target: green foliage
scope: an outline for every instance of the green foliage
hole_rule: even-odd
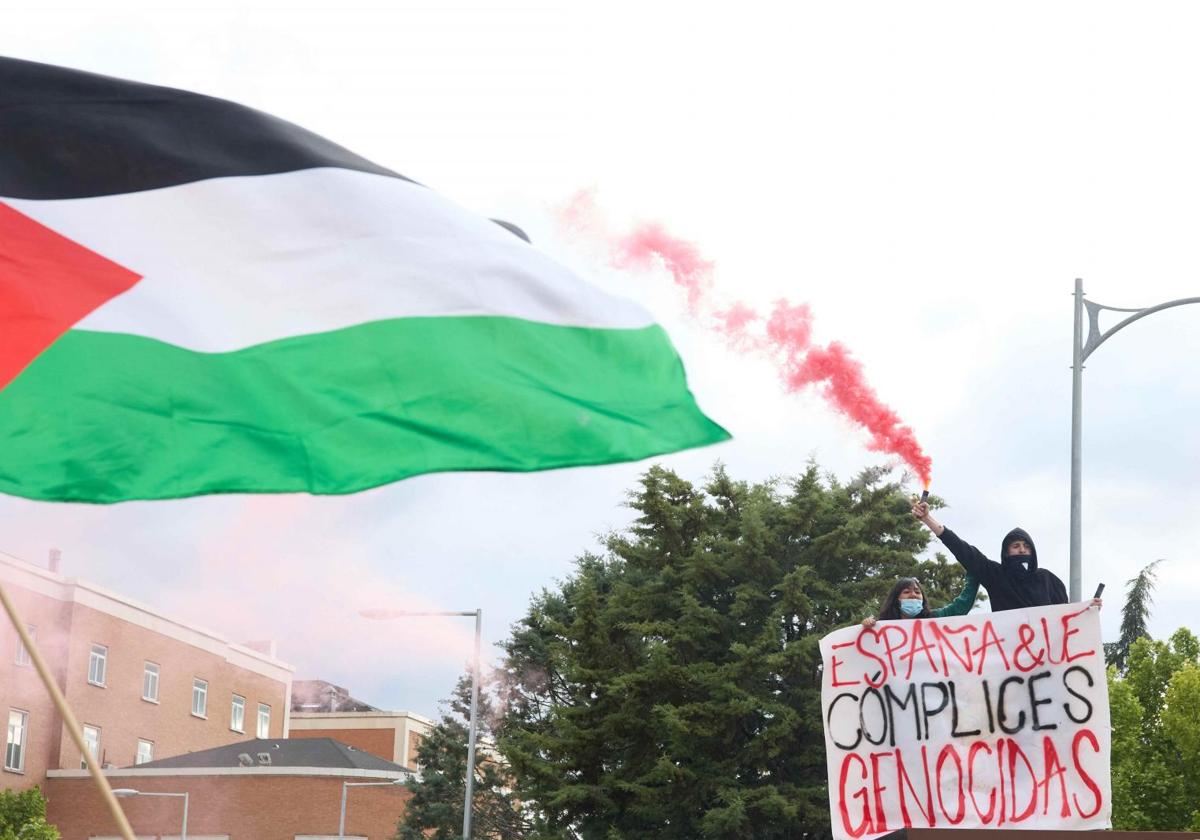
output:
[[[1163,561],[1159,559],[1148,564],[1134,578],[1127,581],[1127,597],[1123,608],[1119,641],[1104,646],[1106,661],[1120,672],[1124,672],[1132,645],[1140,638],[1150,638],[1147,626],[1152,600],[1152,595],[1156,580],[1156,567]]]
[[[944,561],[916,562],[929,536],[910,514],[910,503],[883,470],[869,470],[848,485],[820,477],[814,464],[792,482],[749,484],[733,480],[719,467],[702,489],[659,467],[650,469],[629,501],[640,516],[628,533],[609,536],[603,556],[584,555],[571,578],[537,596],[507,642],[502,697],[508,710],[496,744],[511,764],[518,797],[543,822],[536,837],[603,838],[823,838],[830,834],[820,699],[822,635],[874,613],[897,575],[921,577],[932,602],[942,604],[956,596],[963,582],[959,568]]]
[[[1114,667],[1109,668],[1109,691],[1113,734],[1112,751],[1113,827],[1124,830],[1161,831],[1200,830],[1200,696],[1200,641],[1188,630],[1182,627],[1166,643],[1142,637],[1130,645],[1124,676]]]
[[[10,791],[0,791],[0,840],[59,840],[60,835],[57,829],[45,822],[45,811],[46,801],[37,787],[20,792]]]
[[[449,710],[421,743],[416,754],[421,773],[406,785],[412,795],[393,840],[456,840],[462,836],[463,813],[468,746],[468,727],[470,704],[470,676],[461,678],[449,703]],[[478,721],[475,782],[473,792],[472,837],[519,839],[530,836],[533,827],[509,789],[510,773],[504,760],[492,747],[496,717],[491,699],[481,691],[477,713]]]

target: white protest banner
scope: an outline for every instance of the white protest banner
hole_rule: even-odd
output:
[[[822,697],[833,835],[838,840],[873,837],[904,827],[934,828],[1099,829],[1111,827],[1110,750],[1111,728],[1098,610],[1081,603],[938,619],[882,621],[869,629],[858,626],[833,632],[820,641],[824,665]]]

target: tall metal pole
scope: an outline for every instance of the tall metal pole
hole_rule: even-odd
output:
[[[472,679],[468,748],[465,789],[463,832],[463,840],[469,840],[471,833],[477,725],[477,712],[479,691],[481,626],[482,609],[476,609],[475,640]]]
[[[469,840],[471,833],[475,760],[476,749],[480,664],[482,608],[477,608],[474,612],[440,611],[415,611],[384,609],[359,610],[359,616],[374,620],[384,620],[408,616],[475,616],[475,637],[472,679],[467,765],[465,775],[463,834],[463,840]]]
[[[1072,372],[1071,486],[1070,495],[1070,577],[1069,594],[1071,601],[1078,602],[1082,597],[1081,564],[1081,473],[1082,379],[1083,364],[1091,353],[1115,333],[1132,323],[1154,313],[1177,306],[1200,303],[1200,297],[1183,298],[1140,309],[1112,307],[1085,300],[1081,278],[1075,281],[1074,331]],[[1106,331],[1101,330],[1099,323],[1099,312],[1106,311],[1133,313]],[[1085,307],[1087,311],[1089,328],[1086,343],[1083,337],[1083,323]]]
[[[1071,602],[1080,602],[1082,585],[1081,578],[1081,458],[1083,323],[1084,296],[1081,279],[1077,277],[1075,281],[1074,330],[1072,372],[1071,468],[1070,507],[1069,592]]]
[[[188,808],[188,793],[184,791],[183,798],[183,815],[181,840],[187,840]]]

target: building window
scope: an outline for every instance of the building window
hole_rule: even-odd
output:
[[[29,666],[31,663],[31,658],[29,652],[25,646],[23,641],[18,638],[18,648],[15,663],[19,666]],[[37,632],[37,628],[32,625],[27,625],[26,628],[31,641],[36,644]]]
[[[240,733],[244,731],[245,705],[245,698],[235,694],[232,698],[230,728]]]
[[[269,738],[271,708],[269,705],[258,703],[256,736],[259,738]]]
[[[92,644],[89,659],[88,682],[91,684],[103,687],[106,681],[107,646],[98,644]]]
[[[25,745],[28,720],[28,712],[12,709],[10,711],[7,734],[7,743],[5,755],[4,769],[15,772],[23,772],[24,768]]]
[[[159,665],[155,663],[146,661],[144,667],[142,699],[153,702],[158,702],[159,684]]]
[[[81,759],[81,769],[86,769],[88,757],[98,761],[100,753],[100,745],[101,733],[99,728],[89,725],[83,725],[83,732],[84,740],[87,748],[87,752]]]
[[[193,684],[192,701],[192,714],[199,717],[206,717],[208,684],[206,680],[194,678]]]
[[[141,739],[137,741],[137,752],[135,760],[135,765],[139,765],[147,763],[153,760],[153,751],[154,747],[153,742]]]

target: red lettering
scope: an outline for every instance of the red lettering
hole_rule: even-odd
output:
[[[998,635],[991,621],[989,620],[984,623],[980,646],[972,652],[979,657],[976,670],[976,674],[982,674],[986,658],[986,653],[989,647],[995,647],[1004,663],[1006,671],[1012,669],[1003,646],[1004,639]]]
[[[999,805],[999,815],[997,823],[998,827],[1003,825],[1006,820],[1006,814],[1007,800],[1005,790],[1004,759],[1004,754],[1006,741],[1002,737],[997,743],[997,770],[1000,782]]]
[[[1044,617],[1039,620],[1041,625],[1047,664],[1052,665],[1063,664],[1063,658],[1056,660],[1053,657],[1053,646],[1050,641],[1049,636],[1048,620]]]
[[[864,638],[869,635],[877,642],[880,635],[875,632],[864,628],[855,641],[855,648],[862,655],[877,662],[880,670],[874,676],[868,675],[864,672],[864,676],[868,685],[875,688],[881,687],[887,679],[887,664],[880,657],[864,648],[863,643]]]
[[[902,650],[907,642],[908,638],[907,634],[904,629],[897,624],[890,624],[883,629],[880,634],[883,638],[886,654],[892,675],[898,673],[893,656],[895,652]],[[893,631],[900,636],[899,643],[893,646],[889,640],[889,631]]]
[[[1015,740],[1009,739],[1008,767],[1012,801],[1012,810],[1009,821],[1016,823],[1026,819],[1035,812],[1037,799],[1038,781],[1032,765],[1028,758]],[[1024,810],[1018,813],[1017,793],[1018,787],[1016,776],[1018,757],[1025,764],[1030,780],[1030,798]]]
[[[837,673],[839,665],[845,664],[835,656],[831,654],[831,667],[832,687],[836,688],[846,686],[856,685],[860,684],[861,680],[844,681],[840,681]],[[856,645],[856,641],[851,641],[838,644],[832,646],[832,650]]]
[[[1049,792],[1052,779],[1057,776],[1060,784],[1062,805],[1060,817],[1067,818],[1070,814],[1065,777],[1066,769],[1062,763],[1052,740],[1048,735],[1043,739],[1045,777],[1043,781],[1044,791],[1043,795],[1044,799],[1043,815],[1047,814],[1050,802]]]
[[[879,758],[892,756],[892,752],[870,753],[872,784],[877,823],[875,829],[876,833],[888,831],[885,810],[881,793],[888,789],[880,784],[880,777]]]
[[[900,659],[909,661],[905,679],[911,679],[915,657],[920,653],[924,653],[930,667],[934,673],[938,673],[938,668],[930,652],[936,647],[924,639],[923,628],[926,622],[918,619],[914,624],[914,629],[911,638],[911,644],[908,651],[902,655]]]
[[[1068,663],[1080,658],[1097,655],[1094,647],[1070,653],[1069,649],[1070,637],[1079,633],[1080,629],[1069,626],[1072,620],[1088,612],[1091,607],[1087,607],[1076,612],[1061,617],[1064,633],[1062,641],[1063,660]]]
[[[916,791],[913,787],[902,759],[902,752],[899,748],[895,752],[898,774],[898,788],[900,807],[905,826],[909,827],[914,825],[907,808],[905,793],[906,786],[912,795],[925,820],[926,827],[934,827],[936,823],[936,816],[933,810],[932,799],[932,794],[927,757],[927,747],[921,746],[921,758],[925,784],[926,802],[923,808]]]
[[[1013,656],[1013,663],[1017,670],[1023,672],[1028,672],[1040,666],[1045,660],[1045,651],[1039,651],[1035,655],[1031,647],[1037,636],[1032,626],[1022,623],[1018,628],[1018,644]],[[1021,653],[1027,654],[1030,663],[1026,666],[1021,665]]]
[[[985,815],[980,811],[975,795],[974,772],[974,762],[978,751],[986,751],[990,756],[993,752],[986,742],[978,741],[973,743],[969,749],[967,761],[968,771],[968,788],[971,800],[977,814],[984,825],[990,824],[994,816],[995,808],[996,791],[994,785],[988,796],[989,809]]]
[[[939,805],[943,814],[951,825],[957,825],[965,818],[965,794],[963,786],[963,770],[961,760],[953,745],[947,744],[941,751],[938,757],[935,768],[935,776],[937,783]],[[943,791],[947,788],[942,776],[947,756],[953,759],[957,776],[957,801],[958,809],[955,816],[951,817],[946,809],[943,798]]]
[[[1077,796],[1072,795],[1076,810],[1080,817],[1086,819],[1096,815],[1100,810],[1103,804],[1102,794],[1098,786],[1084,768],[1079,753],[1080,744],[1085,739],[1089,741],[1094,751],[1099,752],[1101,747],[1095,735],[1089,728],[1078,730],[1072,742],[1072,755],[1074,766],[1082,781],[1092,793],[1095,799],[1095,807],[1086,814],[1081,807]]]
[[[973,671],[972,656],[968,638],[962,648],[966,655],[965,660],[954,647],[951,635],[966,632],[975,632],[977,628],[973,625],[966,625],[956,628],[945,627],[939,622],[932,622],[929,626],[938,643],[942,659],[944,672],[948,677],[950,673],[946,653],[947,649],[967,673]]]
[[[848,753],[843,761],[839,779],[839,808],[844,830],[851,838],[856,838],[868,833],[874,833],[872,825],[871,814],[865,785],[855,792],[851,798],[862,800],[863,814],[862,821],[857,825],[851,825],[846,794],[846,786],[851,761],[857,761],[861,767],[861,777],[864,781],[867,777],[867,766],[861,757],[853,753]]]

